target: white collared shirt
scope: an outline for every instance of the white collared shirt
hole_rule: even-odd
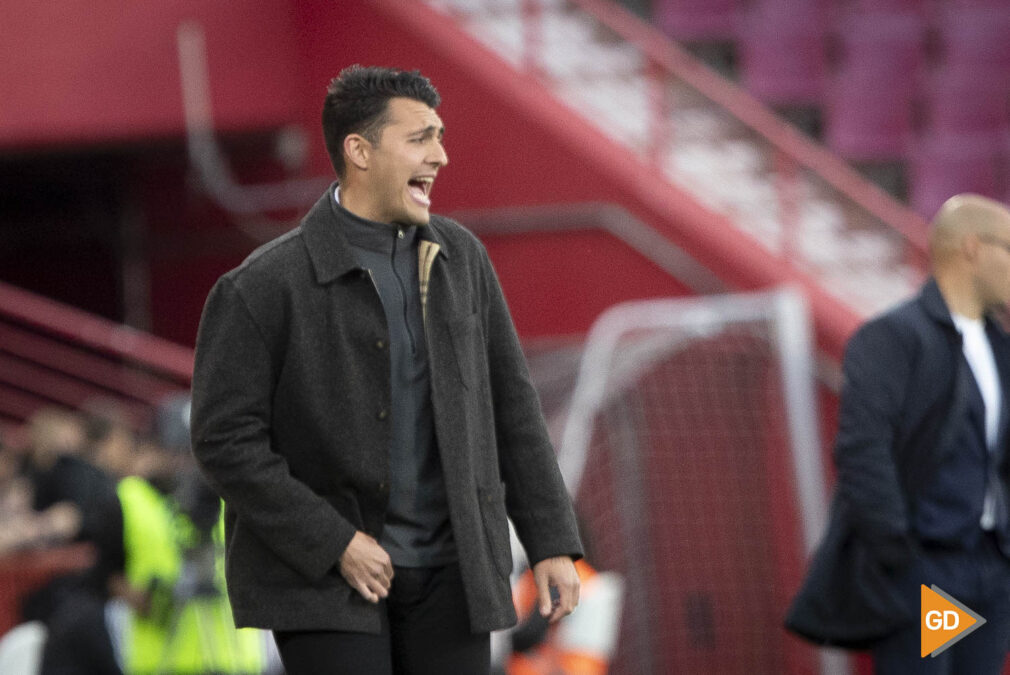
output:
[[[1002,394],[1001,385],[991,345],[986,334],[984,319],[971,319],[952,312],[952,318],[962,337],[962,349],[983,399],[985,411],[985,437],[988,450],[992,452],[996,446],[1000,414],[1002,407]],[[990,530],[995,526],[995,507],[991,490],[987,488],[980,521],[983,529]]]

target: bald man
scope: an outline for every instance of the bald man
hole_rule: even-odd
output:
[[[849,342],[843,363],[844,379],[835,449],[838,480],[830,525],[786,621],[790,629],[820,643],[872,649],[876,675],[1000,673],[1010,639],[1010,529],[1007,504],[1010,485],[1010,467],[1007,463],[1010,413],[1010,338],[990,315],[1010,301],[1010,212],[1003,204],[975,195],[958,195],[943,204],[930,227],[931,274],[918,296],[862,326]],[[986,618],[987,623],[936,657],[920,657],[920,585],[935,585]]]

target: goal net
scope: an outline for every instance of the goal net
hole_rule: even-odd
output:
[[[616,571],[624,576],[625,596],[613,672],[640,675],[678,673],[762,674],[847,672],[847,662],[836,655],[822,654],[786,634],[781,623],[791,594],[798,586],[808,554],[822,530],[826,507],[809,319],[803,297],[789,289],[763,293],[635,302],[616,306],[600,316],[587,338],[559,449],[559,463],[576,502],[592,564],[600,569]]]

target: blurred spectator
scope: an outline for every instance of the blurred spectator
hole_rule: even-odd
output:
[[[80,513],[73,505],[64,503],[55,504],[41,512],[35,511],[32,507],[33,496],[31,484],[20,472],[18,457],[0,441],[0,521],[4,524],[0,531],[0,555],[31,548],[66,542],[75,537],[80,527]]]
[[[614,572],[599,572],[583,559],[575,562],[581,583],[579,610],[552,626],[537,610],[537,591],[531,570],[527,569],[514,588],[515,603],[521,623],[511,632],[512,654],[508,660],[505,672],[509,675],[605,675],[608,671],[617,641],[623,592],[623,578]]]
[[[93,541],[100,531],[114,495],[113,482],[107,474],[81,456],[84,446],[84,421],[76,414],[47,407],[34,415],[29,420],[29,447],[26,473],[33,486],[33,505],[36,510],[42,510],[59,503],[74,504],[81,513],[82,523],[78,536],[78,540]]]
[[[53,407],[47,407],[36,412],[28,421],[30,458],[34,466],[42,470],[48,469],[56,463],[60,457],[79,454],[84,444],[84,426],[82,420],[78,414]]]
[[[57,578],[26,599],[22,612],[25,619],[47,622],[57,608],[80,589],[87,588],[89,592],[104,596],[109,575],[115,570],[122,568],[122,548],[120,543],[121,515],[113,478],[108,472],[88,461],[85,456],[87,423],[80,415],[53,408],[46,408],[36,413],[29,421],[29,448],[26,472],[32,484],[34,510],[42,512],[57,506],[64,510],[72,509],[78,514],[79,525],[72,540],[93,544],[97,555],[95,564],[87,571]]]
[[[84,440],[82,454],[88,461],[99,467],[112,476],[118,478],[134,473],[135,451],[138,445],[138,440],[131,426],[116,402],[104,399],[95,399],[87,403],[85,407]]]
[[[595,559],[594,537],[577,511],[576,518],[586,557],[575,564],[581,584],[578,610],[553,625],[538,611],[538,592],[528,560],[513,531],[510,527],[515,568],[512,576],[513,598],[519,623],[507,633],[507,655],[500,655],[495,661],[492,672],[498,675],[605,675],[609,670],[619,633],[624,591],[623,576],[613,571],[598,571],[587,561]]]
[[[144,605],[144,595],[126,584],[123,572],[126,562],[126,553],[123,543],[123,514],[116,486],[125,477],[131,474],[136,466],[137,438],[114,402],[99,400],[88,403],[83,426],[83,444],[78,458],[63,457],[67,473],[87,474],[92,481],[91,489],[82,486],[81,492],[88,496],[100,491],[99,505],[94,512],[103,514],[104,525],[99,536],[100,562],[93,572],[92,583],[75,586],[65,591],[47,617],[48,637],[43,650],[40,673],[66,674],[122,675],[112,636],[117,630],[110,630],[106,611],[111,599],[135,606]]]
[[[263,639],[258,631],[236,631],[223,586],[223,559],[219,499],[197,483],[188,445],[176,441],[188,437],[187,428],[180,434],[175,425],[188,426],[188,416],[180,414],[189,398],[168,400],[155,419],[155,438],[136,442],[122,421],[106,414],[104,431],[99,423],[89,425],[92,457],[116,477],[117,504],[120,511],[116,536],[123,564],[109,576],[109,597],[83,593],[61,607],[52,620],[42,659],[41,675],[109,675],[158,673],[189,675],[208,673],[255,675],[264,668]]]

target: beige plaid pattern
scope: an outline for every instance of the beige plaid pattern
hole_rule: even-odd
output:
[[[440,245],[432,241],[422,239],[419,242],[418,248],[419,276],[419,289],[423,320],[426,319],[426,312],[428,292],[428,286],[430,275],[432,265],[440,249]]]

